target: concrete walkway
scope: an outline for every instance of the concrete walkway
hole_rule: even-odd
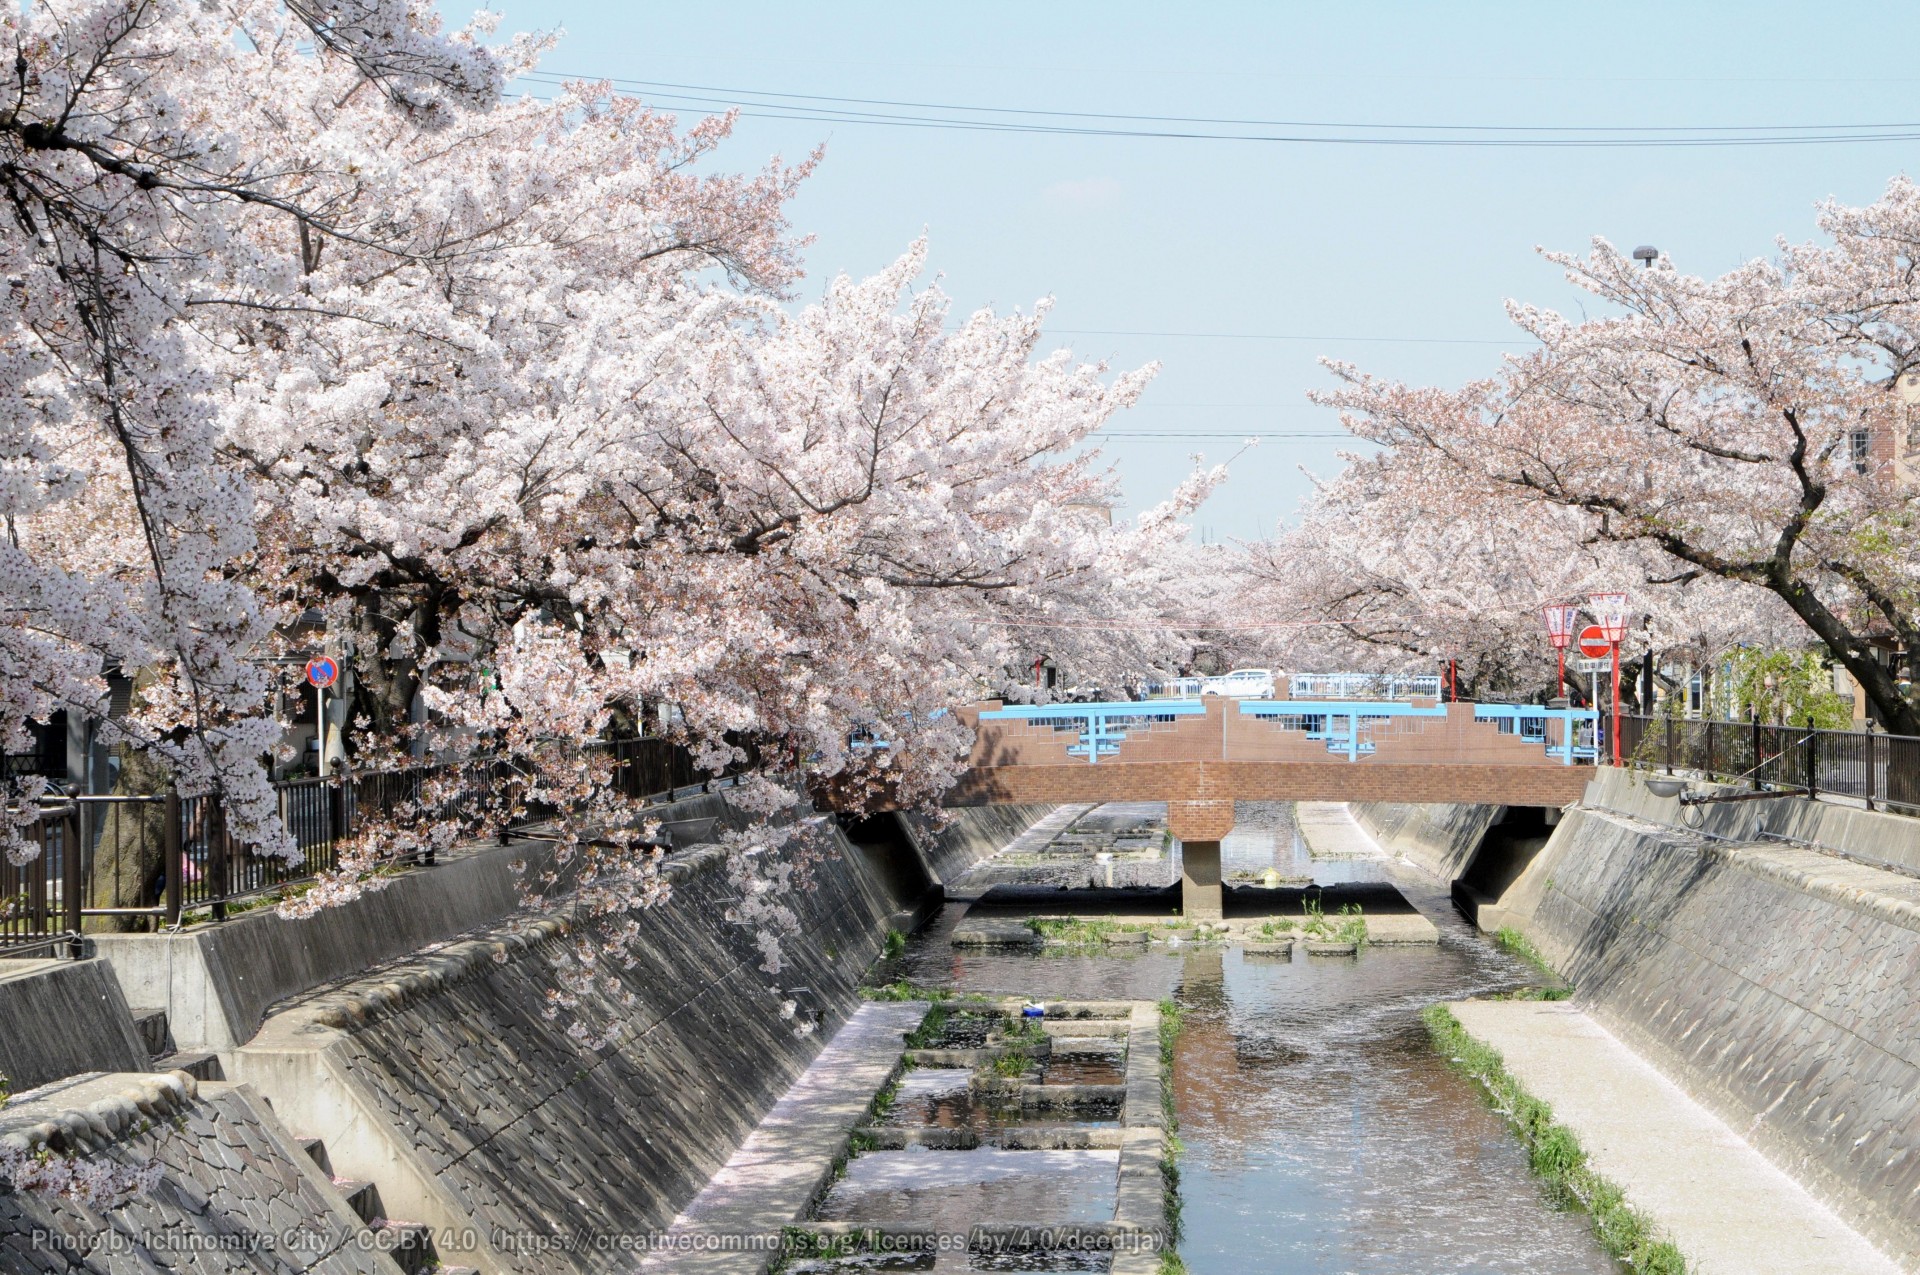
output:
[[[1012,855],[1037,854],[1045,850],[1055,838],[1098,807],[1090,804],[1071,804],[1060,806],[1038,820],[1000,849],[995,855]]]
[[[1683,1251],[1695,1275],[1901,1275],[1903,1271],[1727,1127],[1587,1015],[1566,1002],[1470,1001],[1450,1006],[1467,1032],[1500,1052],[1511,1074],[1576,1134],[1596,1171],[1608,1178]]]
[[[1392,857],[1371,838],[1354,820],[1346,803],[1301,801],[1295,803],[1294,812],[1296,826],[1314,858],[1331,859],[1388,859]]]
[[[904,1049],[903,1036],[919,1025],[929,1006],[919,1002],[863,1004],[669,1229],[665,1248],[641,1261],[639,1270],[684,1275],[760,1275],[778,1250],[763,1245],[778,1240],[784,1227],[798,1222],[878,1090],[884,1084]]]
[[[1294,804],[1294,824],[1315,860],[1376,860],[1387,864],[1393,858],[1354,820],[1346,803],[1300,801]],[[1439,943],[1439,928],[1418,910],[1400,914],[1367,914],[1369,941],[1383,945],[1429,945]]]

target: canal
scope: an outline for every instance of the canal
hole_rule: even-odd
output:
[[[1418,1014],[1429,1003],[1525,986],[1533,973],[1474,933],[1434,885],[1377,857],[1314,859],[1298,834],[1290,804],[1242,804],[1237,830],[1223,846],[1223,871],[1246,878],[1268,871],[1323,883],[1390,881],[1440,928],[1439,945],[1364,948],[1358,956],[1274,961],[1224,946],[1160,944],[1128,954],[1116,949],[973,949],[952,947],[949,935],[967,905],[955,901],[912,942],[886,975],[958,990],[1078,998],[1174,999],[1184,1013],[1173,1073],[1181,1142],[1182,1256],[1194,1275],[1426,1275],[1441,1272],[1607,1275],[1618,1270],[1590,1235],[1585,1214],[1559,1210],[1545,1198],[1515,1137],[1431,1048]],[[1100,809],[1080,824],[1123,833],[1132,827],[1146,843],[1163,812],[1151,806]],[[1032,881],[1086,880],[1085,864],[1064,856],[1024,871]],[[997,865],[981,876],[1006,882],[1009,870]]]

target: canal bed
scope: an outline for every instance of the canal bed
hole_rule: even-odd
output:
[[[965,904],[951,904],[883,974],[956,990],[1069,997],[1176,1000],[1185,1017],[1175,1056],[1174,1087],[1182,1143],[1183,1258],[1194,1275],[1407,1275],[1443,1272],[1608,1275],[1617,1269],[1591,1237],[1585,1215],[1553,1208],[1529,1173],[1524,1152],[1501,1121],[1429,1046],[1418,1012],[1433,1001],[1487,994],[1530,982],[1531,972],[1472,932],[1437,888],[1374,858],[1312,859],[1296,832],[1289,804],[1247,804],[1223,850],[1223,871],[1311,878],[1322,884],[1390,880],[1440,928],[1439,946],[1369,948],[1356,957],[1265,960],[1232,947],[1155,945],[1145,951],[963,949],[948,942]],[[1109,808],[1091,822],[1103,828],[1142,827],[1158,816],[1152,807]],[[981,875],[1005,882],[1005,869]]]

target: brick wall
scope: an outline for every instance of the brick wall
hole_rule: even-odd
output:
[[[1045,802],[1292,800],[1563,806],[1579,799],[1593,773],[1592,767],[1462,764],[1401,764],[1343,761],[1284,763],[1234,762],[1178,762],[992,766],[969,770],[943,800],[952,806]]]

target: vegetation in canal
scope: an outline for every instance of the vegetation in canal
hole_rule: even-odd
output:
[[[1176,1044],[1182,1026],[1183,1012],[1177,1002],[1169,998],[1158,1001],[1161,1096],[1165,1134],[1162,1159],[1164,1206],[1167,1228],[1167,1247],[1161,1254],[1160,1275],[1186,1275],[1186,1268],[1176,1249],[1182,1233],[1179,1157],[1184,1149],[1178,1133],[1178,1119],[1174,1096],[1173,1071]]]
[[[986,1068],[993,1074],[1006,1079],[1024,1075],[1033,1065],[1035,1054],[1047,1039],[1047,1034],[1041,1020],[1017,1017],[1010,1020],[997,1041],[992,1042],[992,1047],[1003,1050]]]
[[[1049,941],[1075,946],[1093,946],[1107,942],[1110,936],[1122,928],[1114,918],[1057,918],[1035,917],[1028,919],[1027,925],[1032,932]]]
[[[1507,1070],[1499,1053],[1470,1035],[1445,1005],[1432,1005],[1422,1015],[1434,1045],[1454,1069],[1475,1082],[1490,1105],[1514,1129],[1528,1151],[1530,1167],[1543,1181],[1549,1197],[1562,1206],[1579,1206],[1590,1214],[1594,1233],[1608,1253],[1640,1275],[1686,1275],[1686,1259],[1672,1243],[1656,1238],[1649,1220],[1627,1203],[1619,1187],[1593,1170],[1573,1131],[1555,1121],[1549,1105],[1531,1096]]]
[[[951,1014],[945,1003],[936,1003],[931,1007],[919,1026],[904,1037],[907,1049],[937,1048],[944,1037]]]
[[[780,1275],[789,1270],[793,1260],[835,1260],[850,1257],[860,1250],[865,1238],[858,1233],[827,1234],[798,1226],[784,1227],[781,1251],[767,1268],[768,1275]]]
[[[889,928],[886,933],[884,947],[884,956],[889,959],[897,957],[903,953],[907,945],[907,936],[902,932],[896,929]]]
[[[1340,920],[1335,936],[1339,941],[1354,943],[1357,949],[1365,946],[1368,941],[1368,928],[1361,906],[1357,903],[1349,903],[1342,906],[1340,913]]]
[[[1550,981],[1545,985],[1525,988],[1509,994],[1506,999],[1514,999],[1554,1001],[1568,999],[1574,990],[1546,961],[1530,941],[1519,931],[1511,927],[1501,927],[1495,934],[1496,944],[1503,950],[1529,963]]]
[[[1304,921],[1302,927],[1305,934],[1310,937],[1353,943],[1358,948],[1364,947],[1368,941],[1368,930],[1363,910],[1359,904],[1350,902],[1342,905],[1336,918],[1328,918],[1324,912],[1321,893],[1315,890],[1303,896]]]
[[[974,993],[961,998],[953,989],[923,985],[903,978],[887,984],[870,984],[860,988],[860,995],[867,1000],[887,1002],[917,1001],[944,1002],[960,999],[979,1001],[986,999]]]

